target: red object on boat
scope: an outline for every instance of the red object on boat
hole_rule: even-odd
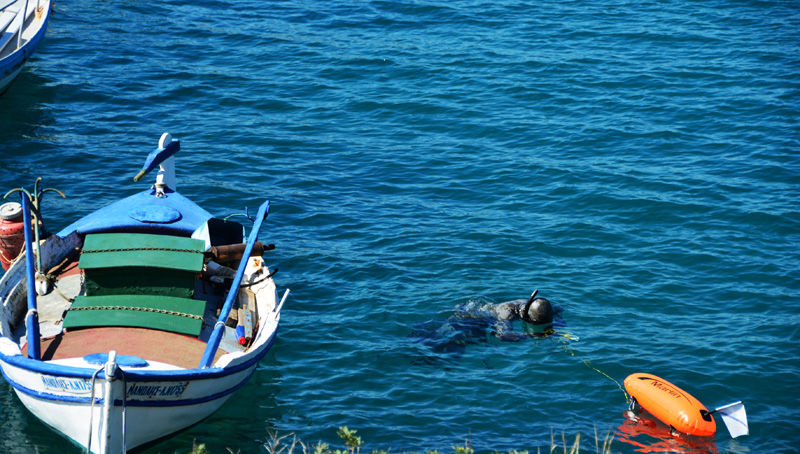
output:
[[[243,346],[247,344],[247,340],[245,336],[245,333],[244,326],[240,325],[237,325],[235,330],[237,338],[238,338],[238,343]]]
[[[22,208],[20,204],[15,202],[10,202],[0,206],[0,263],[4,270],[8,270],[13,262],[19,255],[24,245],[24,226]]]

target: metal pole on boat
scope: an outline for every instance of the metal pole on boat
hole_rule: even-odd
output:
[[[35,287],[34,266],[31,225],[32,221],[31,214],[31,203],[29,195],[24,191],[20,191],[23,208],[23,214],[25,245],[26,263],[26,280],[28,307],[28,311],[26,315],[26,322],[28,353],[29,358],[38,360],[41,359],[39,327],[36,293]]]
[[[269,202],[267,199],[260,207],[256,216],[254,224],[249,236],[247,242],[243,255],[223,307],[209,339],[198,368],[209,368],[221,341],[224,331],[225,323],[236,299],[241,282],[254,245],[257,240],[259,231],[262,223],[268,214]]]
[[[283,306],[290,292],[290,289],[286,289],[286,290],[280,302],[275,308],[272,312],[280,313]],[[276,294],[277,296],[277,291]]]

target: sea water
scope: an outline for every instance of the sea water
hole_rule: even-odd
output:
[[[800,212],[800,7],[796,1],[413,1],[164,1],[57,2],[45,41],[0,101],[0,179],[4,190],[33,186],[36,176],[68,196],[44,195],[45,225],[54,232],[96,208],[149,186],[131,181],[163,131],[182,140],[177,162],[178,190],[219,217],[252,210],[268,197],[273,204],[260,238],[278,247],[266,255],[280,289],[291,288],[276,344],[249,381],[219,412],[188,430],[146,449],[148,453],[187,452],[195,440],[214,452],[258,453],[271,432],[345,448],[335,431],[343,425],[357,430],[366,451],[419,452],[468,445],[480,452],[548,449],[581,435],[581,452],[595,452],[594,439],[613,435],[612,452],[795,453],[800,445],[800,324]],[[654,373],[681,387],[710,407],[744,400],[751,434],[732,440],[718,417],[717,436],[702,440],[670,438],[665,427],[633,424],[626,415],[627,397],[620,383],[632,372]],[[525,298],[536,290],[562,309],[556,336],[511,343],[480,335],[436,350],[414,328],[448,319],[458,306]],[[5,381],[0,383],[0,453],[79,453],[30,414]]]

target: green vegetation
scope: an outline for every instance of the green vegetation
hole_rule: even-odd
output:
[[[196,439],[193,444],[193,448],[190,454],[210,454],[208,450],[206,449],[205,444],[197,444]]]
[[[337,436],[344,441],[345,450],[333,449],[329,445],[320,441],[315,444],[307,444],[300,440],[292,433],[280,436],[275,432],[270,431],[268,441],[263,445],[268,454],[359,454],[364,442],[361,437],[356,435],[357,431],[344,426],[338,429]],[[581,433],[576,434],[573,444],[568,448],[566,435],[562,433],[561,441],[562,445],[560,450],[552,430],[549,450],[543,451],[547,454],[580,454]],[[610,454],[613,437],[609,430],[601,444],[595,427],[595,453],[600,454]],[[451,446],[452,454],[475,454],[467,438],[462,446]],[[204,445],[196,445],[191,454],[207,454]],[[384,450],[371,450],[368,454],[390,454],[391,448]],[[522,451],[514,450],[507,454],[530,454],[527,450]],[[440,454],[438,450],[424,451],[424,454]],[[542,454],[541,448],[537,448],[536,454]],[[496,451],[491,454],[504,454]],[[411,454],[421,454],[419,453],[407,453]]]

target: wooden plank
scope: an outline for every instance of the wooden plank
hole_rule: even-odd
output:
[[[8,8],[10,9],[3,10],[0,14],[0,33],[5,32],[8,27],[11,23],[16,17],[19,10],[15,8]]]
[[[205,308],[205,301],[171,297],[162,297],[150,295],[111,295],[90,297],[80,296],[76,298],[66,316],[63,323],[64,329],[71,329],[87,327],[118,326],[137,327],[162,330],[195,336],[199,336],[202,328],[202,318]]]
[[[198,272],[202,270],[203,262],[203,252],[205,245],[202,240],[171,236],[146,234],[111,233],[86,235],[82,256],[80,260],[80,268],[85,270],[103,268],[132,267],[163,268]]]
[[[2,16],[0,16],[0,52],[2,52],[16,34],[19,29],[19,21],[17,17],[19,12],[19,8],[8,8],[2,12]]]

